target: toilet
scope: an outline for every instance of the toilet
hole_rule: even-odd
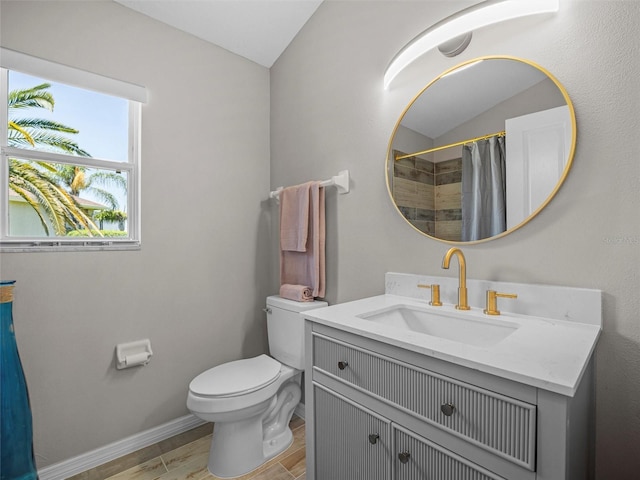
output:
[[[327,302],[297,302],[270,295],[266,302],[268,338],[271,356],[261,355],[251,358],[229,362],[204,371],[190,382],[186,406],[196,416],[206,421],[215,423],[208,464],[209,471],[217,477],[230,478],[246,474],[285,450],[292,444],[293,436],[288,424],[301,396],[301,374],[304,367],[304,321],[299,314],[303,311],[326,306]]]

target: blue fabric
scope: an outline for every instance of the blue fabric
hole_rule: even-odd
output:
[[[0,480],[30,480],[38,478],[34,460],[33,447],[32,419],[27,387],[14,333],[12,311],[12,302],[0,303],[0,449],[1,453],[0,462]],[[15,282],[0,282],[0,288],[6,288]]]

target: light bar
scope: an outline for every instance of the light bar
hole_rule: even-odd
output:
[[[559,0],[487,0],[456,13],[431,26],[406,45],[393,59],[387,68],[384,75],[384,89],[388,88],[394,78],[405,68],[425,53],[452,39],[463,35],[471,31],[493,24],[520,17],[538,14],[557,12],[559,8]]]

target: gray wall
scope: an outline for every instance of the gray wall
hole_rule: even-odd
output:
[[[18,342],[30,390],[34,420],[36,454],[39,467],[61,461],[185,415],[188,384],[195,375],[222,362],[258,354],[266,350],[266,330],[262,308],[269,291],[268,252],[269,218],[262,202],[269,194],[269,70],[263,67],[159,23],[112,2],[1,2],[1,46],[146,86],[150,97],[142,112],[142,250],[126,252],[2,254],[2,279],[17,279],[14,313]],[[113,357],[115,344],[150,337],[155,356],[147,367],[120,371],[114,370]]]
[[[552,17],[524,19],[476,32],[470,47],[459,57],[451,60],[432,52],[402,73],[387,92],[382,90],[383,70],[399,49],[425,27],[472,2],[325,2],[270,71],[109,2],[0,2],[2,46],[148,86],[151,101],[143,108],[143,248],[140,252],[2,254],[1,276],[18,280],[15,311],[17,335],[32,397],[39,466],[60,461],[186,414],[186,387],[193,376],[210,366],[266,350],[261,308],[264,296],[277,289],[277,255],[270,223],[276,207],[264,201],[270,188],[330,177],[346,167],[352,172],[352,193],[342,196],[327,192],[328,299],[332,304],[383,292],[385,271],[448,274],[438,268],[447,245],[418,235],[394,210],[385,187],[384,164],[389,137],[399,115],[416,92],[439,73],[462,60],[493,53],[521,56],[546,67],[565,85],[575,105],[578,124],[578,144],[572,172],[552,203],[528,225],[504,238],[466,248],[469,278],[600,288],[604,293],[604,331],[597,350],[597,470],[599,479],[631,479],[640,469],[640,364],[639,277],[640,251],[638,134],[640,40],[635,29],[640,16],[640,2],[563,1],[560,13]],[[149,336],[156,355],[146,368],[115,372],[112,359],[114,344]],[[270,147],[272,182],[268,185]],[[192,141],[194,131],[205,140]]]
[[[635,478],[640,468],[640,325],[639,317],[640,265],[640,170],[638,141],[640,97],[637,81],[640,74],[640,38],[636,33],[640,14],[640,2],[563,1],[556,16],[522,19],[476,32],[469,48],[457,58],[449,59],[436,52],[429,53],[400,74],[387,92],[382,89],[383,71],[392,57],[417,33],[470,2],[329,2],[325,1],[271,70],[271,186],[288,185],[311,179],[324,179],[348,167],[353,179],[351,194],[339,196],[329,191],[327,201],[328,300],[332,303],[383,293],[385,271],[456,275],[439,267],[448,245],[423,237],[406,224],[393,208],[385,187],[384,164],[389,138],[399,115],[415,93],[444,70],[464,60],[488,54],[512,55],[529,59],[550,70],[567,89],[577,111],[578,139],[574,164],[566,182],[550,205],[530,223],[505,238],[464,248],[470,278],[597,288],[604,292],[604,331],[597,348],[597,477],[602,480]]]
[[[443,145],[500,131],[506,129],[506,119],[549,109],[567,104],[559,89],[550,79],[546,79],[518,94],[500,103],[489,110],[452,129],[444,134],[434,139],[434,146]],[[448,157],[445,156],[434,155],[439,161]],[[442,150],[446,152],[451,150]]]

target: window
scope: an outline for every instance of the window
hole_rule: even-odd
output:
[[[140,246],[140,152],[139,143],[141,103],[147,99],[144,88],[21,54],[7,49],[1,49],[1,74],[0,138],[2,153],[0,163],[0,246],[3,251],[109,249],[132,249]]]

